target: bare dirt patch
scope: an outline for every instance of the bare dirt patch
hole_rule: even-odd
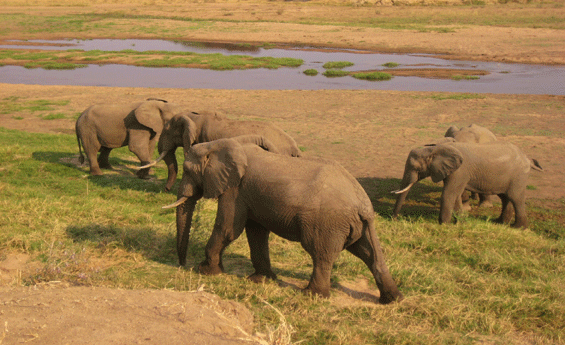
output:
[[[250,335],[253,327],[253,316],[247,309],[237,302],[220,300],[216,295],[204,292],[178,292],[163,290],[125,290],[100,287],[69,287],[62,283],[53,283],[27,287],[0,287],[2,298],[0,305],[3,324],[0,328],[0,342],[7,344],[31,342],[46,344],[185,344],[189,342],[195,344],[259,344],[260,340]]]

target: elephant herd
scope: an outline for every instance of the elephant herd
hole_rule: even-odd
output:
[[[330,160],[302,155],[294,139],[274,124],[258,121],[236,121],[211,112],[189,112],[176,105],[160,99],[149,99],[129,104],[101,104],[88,107],[75,122],[81,164],[84,162],[81,144],[88,159],[91,175],[102,175],[101,168],[111,168],[107,158],[113,148],[127,146],[142,162],[137,174],[141,178],[148,178],[149,168],[163,159],[169,169],[165,190],[170,191],[177,178],[178,167],[175,152],[180,145],[184,151],[183,173],[178,192],[177,201],[163,208],[176,208],[177,250],[180,265],[185,265],[193,212],[197,202],[201,197],[218,199],[218,207],[214,228],[205,249],[205,260],[198,266],[202,274],[218,274],[223,272],[222,255],[225,248],[245,230],[250,250],[250,257],[255,271],[249,278],[256,282],[276,278],[270,263],[268,238],[270,231],[290,241],[298,241],[313,259],[313,271],[305,291],[329,297],[331,269],[340,252],[345,249],[362,260],[372,272],[380,293],[380,303],[386,304],[403,298],[388,269],[374,226],[375,213],[371,201],[358,181],[338,163]],[[420,180],[430,176],[434,182],[444,181],[440,207],[440,224],[451,221],[452,210],[462,208],[465,189],[478,194],[484,202],[491,195],[497,194],[503,203],[499,222],[508,221],[511,216],[511,203],[517,215],[513,226],[526,227],[525,192],[529,167],[541,169],[535,160],[531,161],[514,145],[496,140],[495,136],[483,127],[472,125],[463,129],[450,128],[445,137],[434,143],[412,150],[409,154],[393,214],[397,216],[411,187]],[[156,143],[160,158],[151,161]]]

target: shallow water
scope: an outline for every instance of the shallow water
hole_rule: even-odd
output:
[[[0,66],[0,82],[29,84],[139,87],[183,88],[297,90],[336,89],[364,89],[414,91],[442,91],[480,93],[535,94],[565,95],[565,66],[553,66],[444,60],[420,54],[381,54],[352,51],[315,50],[302,48],[276,49],[267,49],[237,45],[195,43],[191,44],[160,40],[124,40],[99,39],[82,41],[77,40],[55,41],[27,41],[32,43],[67,44],[63,46],[31,46],[5,45],[0,48],[71,49],[118,51],[128,49],[142,51],[153,50],[176,51],[187,51],[199,53],[221,53],[227,55],[237,54],[258,57],[266,56],[299,58],[305,61],[300,68],[258,69],[225,71],[185,68],[153,68],[122,65],[91,65],[73,70],[56,70],[28,69],[17,66]],[[353,71],[383,69],[382,64],[392,61],[400,64],[399,68],[437,68],[486,70],[491,73],[476,80],[448,80],[413,77],[395,77],[391,80],[374,82],[356,79],[352,77],[329,78],[321,75],[323,64],[330,61],[350,61],[356,65],[345,69]],[[317,69],[321,73],[314,77],[304,75],[303,71],[311,68]]]

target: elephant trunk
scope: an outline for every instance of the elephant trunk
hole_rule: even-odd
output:
[[[176,213],[177,223],[177,252],[179,261],[179,265],[184,266],[186,263],[186,259],[189,240],[192,218],[196,203],[198,198],[193,197],[188,199],[177,207]]]
[[[397,194],[397,197],[393,213],[393,218],[397,217],[403,205],[407,195],[412,186],[419,181],[419,177],[417,171],[405,171],[401,185],[401,189],[396,191],[391,192]]]
[[[186,257],[189,240],[192,218],[196,203],[203,195],[202,191],[195,184],[188,174],[184,174],[182,182],[178,192],[177,201],[170,205],[162,207],[164,209],[176,207],[177,239],[177,252],[179,260],[179,264],[183,267],[186,263]]]
[[[178,171],[178,164],[176,159],[175,150],[168,150],[170,151],[165,151],[162,155],[167,166],[168,172],[168,176],[165,188],[166,191],[170,191],[176,180]]]

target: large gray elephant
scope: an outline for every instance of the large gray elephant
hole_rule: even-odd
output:
[[[75,126],[80,155],[79,161],[84,164],[84,157],[81,150],[81,142],[90,164],[90,174],[95,175],[102,175],[101,168],[111,169],[108,159],[111,149],[126,146],[138,157],[142,165],[148,164],[152,159],[153,152],[165,124],[176,114],[182,111],[180,107],[163,100],[149,99],[145,101],[126,104],[95,104],[84,110],[77,120]],[[138,170],[137,175],[141,178],[148,178],[149,168]],[[99,151],[100,155],[96,158]]]
[[[219,139],[251,134],[259,135],[267,139],[277,147],[278,153],[296,157],[300,155],[300,151],[294,139],[287,134],[280,128],[272,123],[260,121],[247,121],[231,120],[214,112],[204,111],[202,112],[186,112],[175,116],[165,126],[158,143],[159,158],[147,166],[152,166],[163,158],[168,168],[168,178],[166,183],[165,190],[169,191],[176,180],[178,169],[178,165],[175,154],[176,149],[181,145],[186,153],[192,145]]]
[[[458,142],[479,143],[479,144],[497,141],[496,136],[489,129],[475,124],[470,125],[459,129],[457,126],[453,126],[449,127],[444,136],[446,138],[452,138]],[[493,199],[493,195],[488,195],[475,193],[471,193],[471,199],[479,198],[479,206],[492,206]],[[468,194],[464,192],[462,196],[463,206],[464,209],[470,209]]]
[[[255,145],[243,145],[230,138],[194,145],[185,153],[184,170],[179,190],[177,202],[164,208],[177,207],[177,248],[180,265],[185,265],[192,217],[196,202],[201,198],[218,198],[217,215],[213,231],[205,249],[205,259],[199,266],[199,271],[204,274],[218,274],[223,272],[222,255],[224,249],[242,233],[245,228],[250,249],[251,260],[255,271],[249,278],[254,281],[262,281],[267,278],[277,279],[270,262],[268,240],[270,231],[290,241],[299,241],[313,259],[313,272],[305,291],[329,297],[331,268],[343,248],[361,259],[370,268],[380,292],[380,303],[389,303],[403,298],[385,264],[385,259],[374,229],[375,214],[370,199],[356,179],[337,163],[315,158],[298,158],[267,152]]]
[[[431,146],[419,147],[412,150],[407,159],[400,190],[394,191],[398,195],[393,213],[393,218],[397,216],[411,187],[420,180],[430,176],[433,182],[443,181],[444,185],[441,198],[439,224],[450,222],[452,218],[452,211],[461,207],[461,193],[466,189],[473,192],[498,195],[502,202],[502,211],[500,216],[496,221],[501,223],[510,221],[512,213],[509,203],[514,206],[515,214],[515,220],[512,227],[528,227],[525,203],[526,184],[531,166],[537,170],[542,170],[537,161],[530,161],[520,149],[511,143],[497,141],[484,144],[453,142]]]

